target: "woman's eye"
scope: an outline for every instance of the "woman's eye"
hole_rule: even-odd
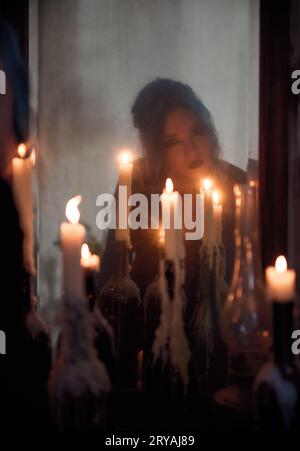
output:
[[[202,126],[200,126],[196,128],[192,131],[192,136],[194,136],[203,135],[205,132],[205,128]]]
[[[167,148],[174,146],[179,143],[179,141],[175,139],[171,139],[164,142],[164,147]]]

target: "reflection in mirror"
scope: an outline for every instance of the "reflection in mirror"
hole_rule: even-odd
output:
[[[37,133],[39,145],[38,174],[39,218],[38,294],[43,313],[52,326],[54,336],[60,329],[57,312],[61,309],[63,283],[59,226],[64,220],[65,203],[79,193],[82,197],[80,222],[86,227],[86,241],[91,253],[101,258],[100,272],[94,271],[93,278],[97,288],[90,289],[91,302],[114,331],[117,348],[118,377],[110,376],[117,387],[134,388],[140,383],[149,390],[157,390],[160,361],[167,355],[175,391],[179,394],[188,383],[196,393],[211,392],[225,385],[227,379],[228,357],[219,323],[222,309],[231,283],[236,247],[234,232],[237,219],[236,198],[233,189],[236,184],[245,184],[249,179],[257,188],[258,144],[259,2],[229,0],[225,2],[207,0],[136,2],[132,0],[90,1],[55,1],[31,2],[29,57],[33,83],[33,101],[38,116]],[[117,219],[117,230],[100,230],[96,218],[100,210],[96,202],[100,194],[114,195],[118,182],[129,189],[126,195],[142,193],[149,202],[151,194],[164,195],[173,206],[185,194],[192,194],[192,207],[197,209],[198,193],[204,206],[204,239],[182,241],[176,230],[167,231],[163,237],[157,228],[122,229]],[[130,305],[109,297],[118,289],[132,301]],[[119,162],[120,152],[129,148],[133,160]],[[122,309],[124,323],[120,331],[116,322],[116,309]],[[168,178],[172,179],[173,191],[167,192],[165,184]],[[253,215],[257,213],[257,196],[253,194]],[[143,371],[138,372],[138,365],[144,357]],[[208,178],[212,185],[204,188]],[[131,296],[125,291],[131,286]]]

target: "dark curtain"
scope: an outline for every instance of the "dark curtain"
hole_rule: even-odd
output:
[[[287,255],[288,241],[288,158],[289,146],[288,133],[289,125],[288,121],[290,86],[289,55],[290,50],[289,35],[289,24],[290,2],[286,0],[261,0],[260,25],[260,139],[259,173],[260,179],[260,192],[261,206],[260,210],[262,251],[264,267],[274,263],[277,256],[281,254]]]

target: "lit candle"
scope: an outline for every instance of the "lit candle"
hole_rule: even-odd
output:
[[[87,269],[95,272],[99,272],[100,268],[100,258],[98,255],[94,254],[91,253],[89,247],[85,242],[82,246],[81,251],[81,258],[80,262],[82,267],[85,269]]]
[[[275,267],[271,266],[267,267],[265,271],[267,286],[267,291],[269,299],[275,301],[284,303],[289,302],[294,298],[295,294],[295,285],[296,275],[295,271],[291,269],[287,269],[287,264],[286,260],[284,256],[279,256],[276,260]]]
[[[212,199],[213,191],[212,189],[213,185],[211,179],[207,178],[203,180],[202,191],[204,195],[204,231],[203,242],[207,245],[211,245],[213,242],[213,206]]]
[[[90,268],[90,261],[91,253],[89,249],[89,246],[85,243],[84,243],[81,248],[81,256],[80,263],[83,268],[88,269]]]
[[[34,241],[33,214],[33,185],[32,174],[35,161],[35,156],[34,151],[29,158],[25,144],[20,144],[18,148],[18,157],[12,159],[12,186],[14,198],[19,215],[20,225],[24,235],[23,242],[23,256],[24,266],[27,272],[31,274],[35,274]]]
[[[119,157],[119,188],[118,211],[118,226],[116,232],[116,241],[126,241],[130,248],[130,230],[128,222],[129,208],[128,204],[128,200],[131,194],[132,176],[133,163],[132,162],[132,155],[130,151],[123,151]]]
[[[165,189],[161,197],[162,209],[163,227],[165,232],[164,237],[164,241],[166,258],[173,261],[177,258],[183,259],[185,255],[183,240],[183,233],[182,226],[180,227],[182,223],[180,204],[180,197],[178,192],[173,190],[173,185],[172,181],[169,177],[166,181]]]
[[[161,227],[158,231],[158,243],[160,248],[164,248],[165,244],[165,230],[162,228]]]
[[[213,242],[218,245],[222,245],[222,205],[220,201],[220,192],[215,190],[212,195],[213,207]]]
[[[100,257],[98,255],[94,254],[92,254],[90,258],[90,269],[95,272],[99,272],[100,270]]]
[[[78,207],[82,199],[81,196],[76,196],[67,203],[66,210],[66,215],[69,222],[61,223],[61,241],[63,256],[63,261],[64,293],[67,299],[82,297],[84,296],[84,280],[83,269],[81,265],[81,250],[85,237],[85,228],[83,225],[79,224],[80,214]]]

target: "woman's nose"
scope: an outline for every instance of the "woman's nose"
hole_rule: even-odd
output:
[[[195,161],[199,160],[200,156],[199,149],[196,148],[193,144],[194,143],[189,142],[186,146],[186,154],[189,160],[189,163],[193,163]]]
[[[196,158],[198,153],[197,149],[194,144],[191,140],[187,140],[185,143],[185,153],[191,158]]]

